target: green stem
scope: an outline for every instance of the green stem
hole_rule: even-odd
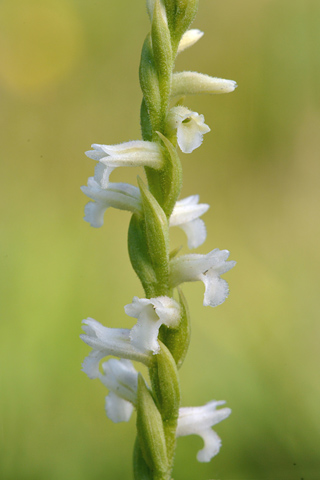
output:
[[[145,141],[155,141],[163,147],[164,166],[160,171],[145,167],[148,188],[139,180],[139,186],[142,199],[144,216],[142,220],[133,215],[128,234],[128,246],[131,263],[141,281],[147,298],[166,295],[172,297],[172,289],[169,285],[169,219],[182,187],[182,178],[181,165],[175,148],[169,140],[164,137],[171,93],[171,81],[174,62],[180,38],[194,17],[197,0],[182,1],[178,0],[164,0],[169,27],[159,0],[155,0],[151,32],[147,37],[143,46],[140,65],[140,83],[143,94],[143,99],[140,112],[142,137]],[[160,352],[156,355],[155,366],[149,369],[152,391],[150,392],[144,383],[140,382],[139,398],[149,410],[145,411],[141,402],[137,408],[138,437],[134,452],[134,476],[136,480],[170,480],[176,443],[176,431],[180,402],[180,389],[176,362],[180,367],[188,347],[190,331],[185,303],[180,295],[181,311],[181,324],[173,334],[163,329],[159,336]],[[156,436],[163,447],[160,461],[152,449],[156,442]],[[155,429],[152,425],[152,417],[157,421]],[[157,435],[152,434],[157,431]]]

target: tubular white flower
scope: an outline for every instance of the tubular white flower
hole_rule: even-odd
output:
[[[160,147],[157,143],[147,141],[137,140],[114,145],[107,145],[93,144],[92,146],[94,150],[87,151],[86,155],[90,158],[100,162],[106,166],[114,168],[117,167],[124,167],[147,166],[156,169],[162,168],[163,162],[163,158]]]
[[[180,41],[177,53],[179,54],[180,53],[186,49],[194,45],[204,34],[205,33],[198,29],[190,29],[185,32],[182,37]]]
[[[216,94],[229,93],[235,90],[237,83],[232,80],[223,79],[196,72],[188,71],[178,72],[173,74],[172,83],[172,96],[181,96],[191,94],[199,94],[203,93],[212,94]]]
[[[203,140],[203,135],[209,132],[210,130],[209,126],[204,123],[204,116],[190,110],[183,106],[172,107],[168,117],[168,128],[173,130],[177,128],[177,139],[180,149],[185,153],[191,153],[192,151],[200,146]]]
[[[138,188],[126,183],[108,183],[106,188],[101,187],[94,177],[89,177],[87,186],[82,186],[81,189],[86,195],[95,202],[89,202],[85,207],[85,215],[84,220],[89,223],[93,227],[98,228],[103,225],[103,218],[105,211],[108,207],[113,207],[118,209],[131,211],[134,213],[141,213],[142,208],[140,192]]]
[[[173,259],[170,264],[171,268],[170,277],[171,286],[174,287],[182,283],[199,280],[203,282],[205,286],[204,302],[204,306],[216,306],[224,302],[228,295],[229,291],[227,282],[219,277],[236,265],[236,261],[226,261],[229,256],[229,250],[223,250],[215,249],[206,255],[194,254],[189,254]]]
[[[169,226],[178,226],[186,233],[188,240],[188,246],[190,249],[199,247],[206,240],[206,228],[204,222],[199,217],[205,213],[209,208],[209,204],[199,204],[199,195],[194,195],[178,201],[176,203],[169,221]]]
[[[105,188],[102,188],[96,177],[89,177],[87,186],[81,186],[81,191],[94,201],[86,204],[84,220],[89,223],[93,227],[98,228],[102,226],[104,222],[104,214],[107,208],[111,207],[131,211],[137,214],[142,214],[142,206],[140,190],[135,186],[125,183],[115,183],[109,182]],[[209,204],[198,204],[199,198],[197,194],[184,199],[177,201],[170,218],[169,227],[178,226],[185,231],[188,238],[188,244],[189,248],[196,248],[204,242],[206,237],[206,230],[204,222],[198,218],[208,210]]]
[[[99,372],[99,377],[102,383],[109,389],[109,393],[106,397],[105,406],[107,416],[115,423],[126,421],[130,419],[134,406],[137,400],[137,394],[138,374],[130,360],[120,359],[110,359],[110,360],[102,364],[103,374]]]
[[[143,363],[148,366],[150,366],[152,362],[152,355],[148,352],[133,345],[130,340],[130,329],[107,328],[92,318],[89,318],[83,321],[84,325],[82,327],[86,334],[80,334],[80,338],[93,349],[85,359],[82,365],[82,370],[87,374],[89,378],[97,378],[99,375],[99,364],[101,359],[110,355],[126,359],[136,360]]]
[[[217,406],[224,405],[226,401],[214,401],[214,400],[201,407],[184,407],[179,409],[179,415],[176,435],[177,437],[196,434],[202,437],[204,442],[204,448],[197,453],[197,460],[200,462],[208,462],[219,452],[221,445],[221,440],[217,434],[210,428],[220,422],[229,416],[231,412],[231,408],[224,408],[217,410]]]
[[[174,327],[178,326],[180,319],[180,307],[178,303],[170,297],[164,296],[149,299],[134,297],[132,303],[125,306],[125,310],[126,314],[137,319],[137,323],[131,330],[130,337],[132,345],[138,349],[144,351],[151,351],[156,355],[159,351],[160,347],[157,340],[159,329],[162,324],[163,324],[169,327]]]

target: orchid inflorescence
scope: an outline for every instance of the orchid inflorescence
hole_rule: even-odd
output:
[[[83,362],[83,370],[91,379],[99,378],[109,391],[105,405],[107,416],[114,422],[128,421],[135,408],[137,412],[137,439],[134,451],[134,480],[170,480],[177,437],[196,434],[203,438],[204,448],[198,452],[197,459],[201,462],[207,462],[220,451],[221,440],[211,427],[229,416],[231,410],[225,407],[217,409],[224,401],[212,401],[200,407],[181,407],[178,373],[186,354],[190,339],[190,320],[186,301],[179,286],[185,282],[202,281],[205,287],[204,306],[216,306],[224,302],[228,294],[228,284],[220,277],[235,265],[235,261],[228,261],[229,251],[215,249],[206,255],[192,254],[178,256],[178,251],[169,252],[169,227],[178,226],[185,232],[190,250],[202,245],[206,238],[206,227],[201,217],[208,209],[210,205],[199,203],[199,196],[195,195],[179,200],[182,184],[182,171],[176,145],[185,153],[190,153],[201,145],[204,134],[210,131],[202,115],[188,109],[183,104],[186,95],[201,93],[217,94],[231,92],[237,87],[234,81],[221,79],[191,71],[173,73],[174,61],[178,54],[196,43],[204,34],[198,29],[188,29],[196,14],[198,0],[147,0],[147,8],[152,28],[143,45],[140,67],[140,83],[143,94],[141,113],[142,139],[114,145],[93,144],[87,156],[96,161],[94,176],[81,189],[91,200],[85,207],[85,221],[97,229],[103,225],[106,210],[111,207],[132,212],[128,236],[128,246],[131,263],[144,288],[145,298],[134,297],[132,302],[124,307],[126,314],[137,320],[131,329],[109,328],[90,318],[84,320],[82,340],[93,349]],[[138,177],[138,186],[111,182],[110,177],[115,168],[144,166],[147,184]],[[131,361],[140,362],[149,369],[149,384],[135,369]],[[116,357],[101,363],[102,359],[109,356]]]

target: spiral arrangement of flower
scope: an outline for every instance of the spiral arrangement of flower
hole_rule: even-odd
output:
[[[109,391],[105,404],[107,416],[114,422],[128,421],[135,407],[137,414],[137,439],[134,449],[134,479],[139,480],[170,480],[177,437],[196,434],[203,438],[204,446],[197,454],[199,462],[207,462],[220,451],[221,440],[211,427],[228,417],[232,411],[228,408],[219,408],[226,402],[214,400],[201,407],[181,407],[178,371],[186,355],[190,340],[190,320],[186,300],[179,286],[184,282],[203,281],[205,288],[203,305],[214,307],[224,302],[228,294],[228,284],[221,276],[235,265],[235,261],[228,261],[229,251],[216,249],[205,255],[193,253],[179,256],[177,251],[169,252],[169,227],[178,226],[185,232],[190,250],[199,247],[206,240],[206,227],[201,217],[208,209],[210,205],[199,203],[199,195],[194,195],[179,200],[182,184],[182,169],[176,145],[185,153],[190,153],[201,145],[204,134],[210,131],[202,115],[188,109],[184,104],[186,95],[203,93],[216,94],[232,92],[237,86],[234,81],[221,79],[191,71],[173,72],[175,59],[178,54],[196,43],[204,35],[199,29],[188,29],[197,14],[198,0],[147,0],[147,8],[151,24],[151,31],[147,36],[143,46],[140,65],[140,83],[143,95],[141,110],[141,123],[142,139],[114,145],[93,144],[87,156],[97,162],[94,175],[81,190],[92,200],[85,207],[85,221],[97,229],[103,225],[105,212],[110,207],[127,210],[132,214],[128,235],[128,247],[131,263],[145,291],[145,298],[134,297],[131,303],[125,306],[125,314],[137,320],[131,329],[109,328],[90,318],[84,320],[82,340],[93,349],[83,362],[83,370],[91,379],[99,378]],[[138,177],[137,185],[110,182],[114,168],[144,166],[147,182]],[[148,368],[149,380],[135,370],[132,361],[139,361]],[[100,369],[100,361],[109,356],[117,357],[102,363]]]

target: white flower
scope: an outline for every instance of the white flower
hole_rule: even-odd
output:
[[[201,407],[185,407],[179,409],[179,413],[178,424],[176,434],[177,437],[196,434],[202,437],[204,442],[204,448],[197,453],[197,460],[200,462],[208,462],[219,452],[221,444],[221,440],[217,434],[211,429],[211,427],[228,417],[232,411],[228,408],[223,408],[216,411],[216,407],[226,403],[223,401],[212,401]]]
[[[236,261],[226,261],[229,256],[229,250],[223,250],[215,249],[206,255],[194,254],[190,254],[175,258],[170,263],[171,269],[170,276],[171,286],[174,287],[184,282],[201,280],[205,285],[204,306],[216,306],[224,302],[229,292],[227,282],[219,277],[236,265]]]
[[[131,330],[130,337],[132,345],[136,347],[137,349],[145,351],[152,351],[154,355],[159,352],[160,347],[157,340],[159,328],[163,324],[169,327],[174,327],[178,326],[180,319],[180,307],[178,303],[170,297],[164,296],[149,299],[134,297],[132,303],[125,306],[125,310],[126,314],[137,319],[137,323]]]
[[[99,372],[99,377],[102,383],[109,389],[109,393],[106,397],[105,406],[107,416],[115,423],[126,421],[130,419],[134,406],[137,400],[137,394],[138,374],[130,360],[120,359],[110,359],[110,360],[102,364],[103,374]]]
[[[232,80],[222,79],[216,77],[212,77],[208,75],[190,71],[185,71],[183,72],[178,72],[173,74],[172,81],[172,91],[171,93],[172,97],[185,95],[206,93],[211,94],[218,94],[233,92],[237,86],[236,82]]]
[[[105,178],[103,180],[104,185],[108,182],[108,178],[113,168],[120,167],[124,167],[147,166],[156,169],[162,168],[163,162],[163,158],[160,147],[157,143],[147,141],[137,140],[114,145],[107,145],[93,144],[92,146],[94,150],[87,151],[86,155],[90,158],[100,162],[105,166],[110,167],[108,171],[104,173]]]
[[[190,110],[183,106],[172,107],[168,117],[168,125],[169,129],[177,129],[177,139],[180,149],[185,153],[190,153],[201,145],[204,134],[209,132],[210,128],[204,122],[204,116]]]
[[[100,184],[96,181],[94,177],[89,177],[87,186],[82,186],[81,189],[86,195],[94,201],[88,203],[85,207],[85,215],[84,220],[88,222],[93,227],[98,228],[103,225],[103,218],[105,211],[108,207],[112,207],[124,210],[128,210],[134,213],[140,213],[142,208],[141,203],[141,197],[139,189],[136,187],[126,183],[108,183],[106,188],[102,188]]]
[[[209,204],[199,204],[199,195],[193,195],[181,200],[177,201],[173,210],[169,223],[170,226],[179,226],[186,234],[188,238],[188,248],[196,248],[204,242],[206,238],[206,228],[204,222],[199,217],[205,213],[209,208]]]
[[[88,202],[85,207],[85,215],[84,220],[89,223],[92,227],[98,228],[102,226],[104,222],[104,214],[107,208],[111,207],[123,210],[127,210],[140,215],[142,214],[142,207],[141,196],[139,188],[126,183],[115,183],[109,182],[103,189],[96,175],[93,177],[89,177],[87,186],[82,186],[81,191],[94,201]],[[198,218],[208,210],[209,205],[205,204],[198,204],[199,198],[198,194],[181,200],[177,201],[171,216],[169,226],[178,226],[185,231],[188,238],[188,244],[189,248],[196,248],[204,242],[206,237],[206,229],[203,221]]]
[[[83,320],[84,326],[82,327],[86,334],[80,334],[80,338],[93,349],[85,359],[82,365],[82,370],[87,374],[89,378],[97,378],[99,375],[99,364],[101,359],[110,355],[126,359],[136,360],[141,362],[148,366],[150,366],[152,362],[152,355],[150,352],[137,348],[131,343],[130,336],[130,329],[107,328],[92,318],[87,318],[89,319]]]
[[[186,49],[194,45],[204,34],[205,33],[198,29],[190,29],[185,32],[182,37],[180,41],[177,53],[179,54],[180,53]]]

